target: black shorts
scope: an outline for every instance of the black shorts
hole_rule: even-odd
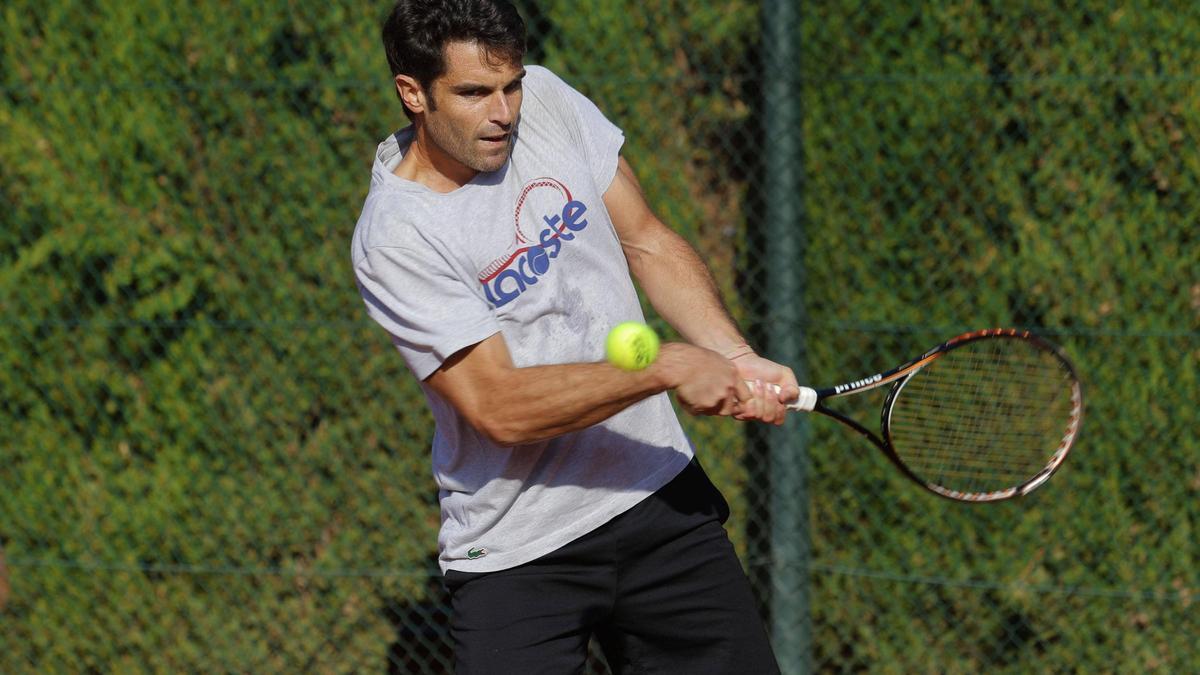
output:
[[[721,523],[729,516],[726,502],[695,461],[658,492],[596,530],[543,557],[510,569],[487,573],[447,572],[445,578],[453,610],[451,627],[456,651],[456,672],[462,675],[483,673],[562,674],[583,672],[589,638],[595,635],[614,673],[727,673],[750,674],[779,672],[745,575]]]

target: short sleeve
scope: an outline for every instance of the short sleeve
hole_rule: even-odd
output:
[[[480,289],[471,287],[469,280],[456,271],[452,261],[431,246],[421,249],[410,247],[370,247],[355,266],[356,279],[369,315],[388,332],[408,365],[418,379],[424,380],[455,353],[500,331],[500,327]]]
[[[625,141],[623,131],[608,119],[592,101],[547,69],[532,65],[528,70],[535,76],[536,89],[530,91],[563,122],[574,144],[582,149],[595,184],[600,192],[606,191],[615,176],[620,149]]]

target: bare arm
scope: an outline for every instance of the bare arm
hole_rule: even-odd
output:
[[[783,422],[786,412],[782,402],[794,399],[799,392],[795,376],[790,369],[757,356],[739,331],[723,305],[711,272],[689,243],[659,220],[646,202],[632,166],[622,156],[612,183],[603,198],[620,239],[632,273],[658,313],[691,343],[714,351],[733,361],[740,375],[747,380],[759,380],[780,385],[780,394],[768,396],[758,391],[752,405],[747,405],[736,415],[741,419],[756,419],[777,424]]]
[[[621,156],[616,175],[604,197],[604,201],[616,228],[632,273],[656,310],[688,342],[729,356],[745,347],[747,343],[723,306],[712,274],[690,244],[658,219],[645,201],[640,185],[629,163]]]
[[[665,344],[656,363],[639,372],[622,371],[607,363],[583,363],[515,368],[502,334],[498,333],[455,354],[425,382],[463,414],[469,423],[498,445],[509,446],[531,443],[592,426],[646,397],[674,388],[682,404],[693,414],[729,415],[737,411],[737,401],[752,398],[730,362],[709,351],[678,343]]]

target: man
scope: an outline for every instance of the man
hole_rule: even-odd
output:
[[[593,104],[545,68],[523,66],[524,24],[506,0],[400,0],[384,24],[383,40],[398,96],[412,125],[387,138],[377,149],[371,185],[351,246],[356,276],[370,315],[385,328],[421,385],[437,423],[432,452],[442,516],[438,555],[453,607],[452,629],[460,673],[572,673],[582,668],[589,636],[597,636],[615,672],[773,672],[777,669],[745,577],[722,527],[729,508],[698,466],[668,399],[669,389],[687,412],[782,424],[785,402],[799,394],[793,372],[754,354],[721,305],[712,277],[691,247],[650,212],[630,164],[619,155],[624,136]],[[656,362],[640,372],[622,371],[602,361],[606,331],[624,321],[643,319],[631,272],[655,308],[687,342],[665,344]]]

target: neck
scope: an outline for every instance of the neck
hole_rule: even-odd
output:
[[[393,171],[396,176],[419,183],[437,192],[446,193],[464,186],[479,173],[449,156],[428,137],[424,125],[417,124],[412,143],[399,164]]]

